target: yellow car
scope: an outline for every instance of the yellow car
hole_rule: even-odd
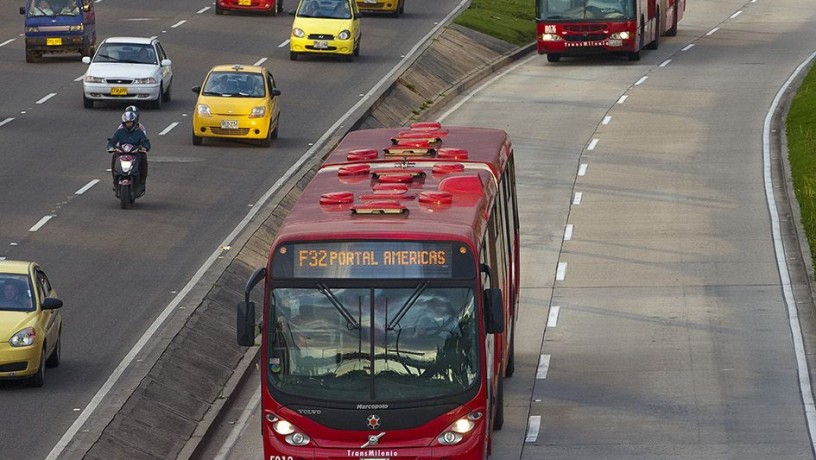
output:
[[[60,310],[63,304],[40,266],[33,262],[6,260],[0,260],[0,346],[0,379],[27,379],[31,386],[39,387],[44,384],[45,368],[59,366],[61,354],[61,334],[62,322]]]
[[[360,12],[366,13],[370,12],[381,13],[388,13],[397,18],[399,15],[404,13],[404,0],[356,0],[356,2]]]
[[[352,61],[354,56],[359,56],[361,39],[360,14],[355,0],[301,0],[294,14],[295,17],[292,28],[290,40],[290,60],[297,60],[301,54],[324,54],[339,55],[348,61]]]
[[[217,65],[209,71],[202,86],[196,86],[191,89],[198,95],[193,117],[192,141],[194,145],[201,145],[204,137],[251,140],[256,140],[263,146],[271,146],[272,140],[278,138],[280,112],[278,96],[282,93],[276,86],[273,76],[266,67],[246,65]]]

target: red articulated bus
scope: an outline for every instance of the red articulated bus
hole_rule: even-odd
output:
[[[536,0],[537,48],[539,54],[546,54],[549,62],[558,62],[562,56],[576,56],[594,54],[621,54],[634,61],[640,60],[640,49],[658,49],[660,36],[676,36],[678,24],[686,8],[686,0]]]
[[[503,379],[514,374],[513,343],[519,291],[519,228],[512,145],[507,133],[497,129],[445,126],[435,123],[415,123],[409,128],[383,128],[352,131],[332,150],[284,221],[270,250],[267,266],[258,268],[247,283],[244,301],[238,304],[238,343],[243,346],[253,346],[256,334],[255,303],[249,300],[254,287],[263,281],[264,297],[262,335],[262,431],[265,459],[485,459],[490,453],[493,432],[503,425]]]

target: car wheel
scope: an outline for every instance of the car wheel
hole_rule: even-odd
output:
[[[164,102],[170,102],[172,98],[171,87],[172,89],[172,85],[173,84],[169,85],[166,91],[164,92],[163,97]]]
[[[152,108],[157,110],[161,109],[163,97],[163,88],[160,87],[160,91],[157,97],[152,103]]]
[[[559,62],[561,57],[561,55],[556,53],[547,53],[547,58],[548,62]]]
[[[283,0],[277,0],[276,3],[277,14],[278,13],[282,13],[283,11]]]
[[[45,343],[44,342],[38,369],[36,373],[31,377],[29,381],[29,385],[33,387],[42,387],[44,384],[45,369],[46,359],[45,355],[46,351]]]
[[[84,108],[93,108],[94,104],[94,102],[93,100],[88,98],[83,94],[83,104]]]
[[[274,139],[278,139],[279,135],[279,125],[280,121],[279,119],[280,115],[278,115],[278,116],[275,123],[275,127],[271,134],[271,138]]]
[[[196,136],[193,132],[192,137],[192,141],[193,145],[199,146],[197,145],[202,145],[203,138],[198,136]]]
[[[400,14],[404,14],[404,2],[403,0],[400,4],[399,8],[399,12]]]
[[[223,14],[223,10],[216,4],[215,9],[215,14],[217,15],[221,15]]]
[[[26,62],[29,63],[35,62],[37,61],[39,57],[37,52],[32,51],[28,51],[27,49],[26,54]]]
[[[349,62],[353,62],[354,57],[354,53],[352,52],[351,54],[343,55],[342,57],[344,61]]]
[[[357,42],[354,48],[353,52],[353,56],[359,56],[360,52],[361,41],[361,37]]]
[[[290,51],[290,60],[295,61],[298,59],[298,55],[299,53],[292,51]]]
[[[56,346],[55,347],[51,354],[47,359],[45,363],[46,367],[58,367],[60,363],[61,357],[61,328],[58,333]]]

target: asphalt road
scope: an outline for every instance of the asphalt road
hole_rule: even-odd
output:
[[[47,56],[39,63],[25,64],[22,36],[23,21],[15,5],[8,4],[0,12],[0,206],[0,257],[37,260],[45,267],[64,302],[63,358],[60,367],[47,371],[45,388],[33,390],[17,383],[0,382],[0,451],[3,458],[44,458],[81,413],[143,333],[260,198],[298,158],[397,65],[413,47],[460,3],[412,0],[402,18],[364,17],[361,55],[352,64],[335,59],[306,58],[291,63],[286,45],[291,24],[291,16],[214,15],[211,2],[147,0],[138,2],[97,0],[97,36],[158,36],[174,64],[173,100],[160,110],[144,110],[141,116],[153,143],[147,194],[130,210],[122,211],[109,187],[109,157],[104,151],[105,143],[118,124],[124,104],[98,104],[91,110],[82,108],[80,78],[86,69],[77,55]],[[196,97],[189,88],[200,83],[210,66],[225,63],[255,63],[262,60],[271,69],[283,94],[280,138],[269,148],[231,142],[206,142],[202,147],[192,147],[190,113]],[[76,193],[96,179],[101,181],[82,193]]]
[[[790,0],[690,2],[677,37],[662,39],[659,50],[644,52],[640,62],[611,59],[566,59],[554,65],[535,55],[483,87],[438,118],[445,123],[503,128],[511,132],[517,157],[522,237],[522,287],[515,376],[505,382],[505,424],[494,440],[494,459],[813,458],[814,417],[810,381],[814,310],[810,289],[788,208],[779,148],[782,126],[774,123],[791,77],[813,55],[815,7]],[[226,415],[223,433],[206,458],[261,458],[260,417],[253,398],[257,385],[246,386],[241,403]]]

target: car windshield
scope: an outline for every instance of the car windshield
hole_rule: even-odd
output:
[[[34,310],[33,294],[27,275],[0,274],[0,311],[30,311]]]
[[[239,97],[266,97],[266,92],[263,75],[259,73],[227,71],[225,72],[212,72],[205,83],[202,94],[208,96]]]
[[[303,0],[299,6],[297,13],[298,17],[320,18],[339,19],[350,19],[352,16],[349,4],[346,0]]]
[[[47,16],[51,17],[56,16],[78,16],[80,13],[80,9],[75,0],[33,0],[28,11],[28,17]]]
[[[93,62],[103,63],[107,62],[112,63],[122,63],[143,64],[158,65],[157,56],[152,46],[148,44],[110,43],[105,43],[100,46],[99,50],[94,57]]]
[[[618,19],[630,19],[634,18],[634,0],[537,0],[538,20],[552,20],[563,19],[567,20],[584,19],[597,19],[601,20]]]
[[[312,288],[276,288],[271,293],[270,330],[267,336],[269,351],[266,372],[270,385],[287,394],[336,401],[413,401],[461,393],[475,384],[479,371],[478,324],[473,290],[468,287],[434,287],[424,282],[412,288],[333,288],[320,284]]]

